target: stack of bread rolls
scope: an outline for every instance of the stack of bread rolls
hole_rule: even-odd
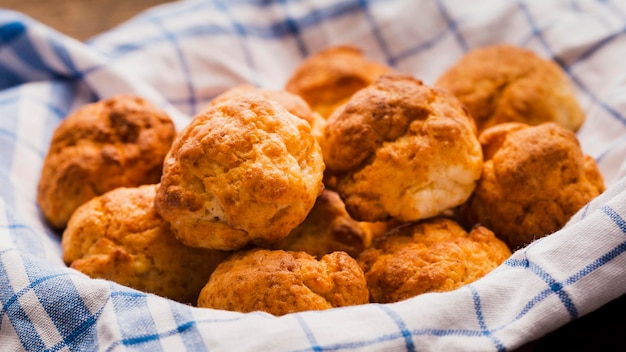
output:
[[[567,76],[558,65],[527,50],[507,44],[482,47],[467,53],[432,85],[368,57],[358,48],[342,44],[311,55],[296,68],[282,89],[268,89],[243,83],[216,97],[178,132],[166,113],[139,97],[123,94],[86,105],[63,120],[55,132],[42,168],[37,201],[48,224],[62,232],[63,258],[67,265],[94,278],[108,279],[136,289],[200,307],[246,312],[263,311],[276,315],[370,303],[391,303],[424,293],[454,290],[484,276],[522,247],[561,228],[585,204],[604,191],[604,181],[593,159],[582,152],[575,133],[585,119]]]

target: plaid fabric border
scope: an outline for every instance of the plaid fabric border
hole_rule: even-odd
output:
[[[586,314],[626,292],[626,235],[625,157],[626,153],[626,73],[621,68],[626,52],[626,4],[618,1],[463,0],[339,0],[307,1],[306,0],[179,1],[151,9],[124,24],[85,43],[74,41],[19,13],[0,9],[0,318],[0,347],[10,351],[124,350],[257,351],[387,350],[427,351],[453,350],[508,351]],[[367,55],[430,82],[469,49],[502,41],[526,47],[555,60],[569,74],[589,116],[578,134],[584,151],[596,159],[610,188],[578,213],[564,229],[515,253],[509,260],[481,280],[451,292],[423,295],[395,304],[374,304],[276,317],[262,313],[243,314],[190,307],[102,280],[93,280],[63,266],[58,234],[43,225],[34,199],[39,173],[54,127],[69,113],[85,103],[121,92],[132,92],[143,96],[169,111],[179,128],[216,95],[243,81],[265,87],[280,87],[303,57],[331,45],[350,42],[363,48]]]

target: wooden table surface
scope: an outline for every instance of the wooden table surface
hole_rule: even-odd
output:
[[[0,0],[0,7],[13,10],[19,11],[63,33],[82,41],[86,40],[129,19],[147,8],[168,2],[174,1],[172,0],[56,0]]]
[[[63,33],[83,41],[124,22],[147,8],[173,1],[173,0],[54,0],[0,0],[0,7],[19,11]],[[626,344],[621,337],[626,325],[623,318],[626,313],[626,294],[595,312],[563,327],[543,338],[532,342],[520,348],[516,352],[580,351],[603,350],[616,345],[622,348]]]

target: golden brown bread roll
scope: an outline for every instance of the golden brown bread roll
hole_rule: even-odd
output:
[[[338,194],[330,190],[324,190],[309,213],[306,219],[286,237],[279,241],[268,245],[269,249],[279,249],[291,251],[303,251],[314,256],[319,259],[324,255],[337,251],[343,251],[356,258],[358,254],[371,244],[371,230],[366,225],[351,218]]]
[[[285,85],[286,90],[300,96],[309,104],[311,108],[325,118],[328,118],[335,108],[343,104],[352,94],[368,85],[381,75],[394,72],[392,68],[367,58],[360,49],[347,45],[338,45],[318,52],[304,60],[294,71]]]
[[[325,124],[325,119],[318,113],[313,111],[304,99],[298,95],[282,89],[271,89],[259,88],[249,84],[242,84],[228,90],[214,98],[207,106],[207,108],[223,102],[229,99],[245,94],[257,94],[277,102],[282,105],[285,109],[296,116],[306,120],[311,126],[311,132],[319,142],[323,133],[323,129]]]
[[[309,124],[286,110],[278,103],[258,95],[242,95],[217,104],[193,119],[177,136],[165,161],[161,185],[158,189],[155,204],[160,215],[170,222],[177,238],[189,246],[228,250],[240,249],[250,243],[278,241],[288,235],[290,231],[303,221],[323,189],[322,181],[324,166],[320,147],[311,133]]]
[[[545,122],[555,122],[575,132],[584,122],[585,114],[578,101],[570,81],[566,74],[555,62],[542,58],[530,50],[507,44],[498,44],[475,49],[469,52],[439,77],[435,85],[451,91],[455,95],[466,105],[475,120],[479,131],[499,123],[508,122],[519,122],[535,125]]]
[[[604,191],[604,182],[595,162],[591,157],[583,154],[577,138],[573,132],[558,124],[549,122],[534,126],[520,123],[508,123],[500,124],[484,130],[480,137],[485,159],[482,176],[475,191],[466,204],[460,208],[461,220],[467,227],[478,223],[491,229],[514,250],[530,243],[535,239],[548,235],[561,228],[584,205]]]
[[[371,247],[362,252],[357,260],[363,269],[367,281],[371,302],[388,303],[404,300],[423,293],[450,291],[472,282],[482,277],[499,265],[511,255],[510,249],[487,228],[479,226],[467,232],[456,222],[448,218],[436,217],[413,223],[404,224],[375,239]]]
[[[48,223],[58,229],[63,229],[75,209],[92,198],[118,187],[132,187],[144,184],[158,183],[161,173],[163,160],[175,136],[175,126],[168,115],[142,98],[129,95],[119,95],[94,103],[85,105],[65,118],[54,131],[48,153],[43,164],[37,191],[37,202]]]
[[[312,124],[314,120],[314,113],[306,102],[299,96],[285,90],[277,89],[269,89],[259,88],[250,84],[241,84],[239,85],[227,90],[213,99],[206,107],[209,108],[225,101],[242,95],[243,94],[257,94],[280,103],[286,110]]]
[[[465,202],[473,190],[480,175],[482,164],[482,153],[473,121],[459,101],[446,91],[425,85],[419,80],[407,75],[384,75],[367,87],[354,94],[350,100],[330,117],[325,128],[323,150],[327,170],[335,179],[333,186],[344,201],[349,214],[356,220],[374,222],[394,219],[406,222],[438,215]]]
[[[235,252],[218,266],[201,292],[198,301],[198,307],[219,309],[242,312],[263,311],[278,316],[290,313],[311,310],[320,310],[368,303],[368,291],[363,273],[355,259],[343,252],[336,252],[323,256],[319,261],[305,252],[294,252],[279,250],[255,249]]]
[[[156,212],[154,208],[155,185],[146,185],[133,188],[118,188],[92,199],[78,208],[71,218],[62,236],[63,260],[70,266],[93,278],[107,279],[146,292],[152,293],[184,303],[195,304],[200,291],[215,268],[229,253],[220,251],[187,247],[176,240],[167,223]]]

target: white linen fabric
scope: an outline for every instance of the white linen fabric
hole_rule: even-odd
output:
[[[626,65],[626,2],[615,0],[260,0],[206,1],[188,0],[158,6],[85,43],[69,38],[22,14],[0,8],[0,348],[4,351],[137,350],[162,351],[323,351],[327,350],[410,351],[509,351],[538,338],[626,293]],[[544,57],[554,59],[569,75],[588,116],[578,135],[583,151],[596,159],[609,189],[585,207],[563,229],[520,250],[486,277],[452,292],[426,294],[395,304],[372,304],[274,317],[264,313],[245,314],[191,307],[103,280],[94,280],[66,267],[61,259],[60,236],[46,226],[36,205],[36,186],[53,130],[66,115],[85,104],[123,92],[142,96],[168,111],[180,129],[217,94],[242,82],[269,88],[280,88],[304,57],[337,43],[358,45],[366,55],[430,83],[469,49],[495,43],[509,43],[530,49]]]

